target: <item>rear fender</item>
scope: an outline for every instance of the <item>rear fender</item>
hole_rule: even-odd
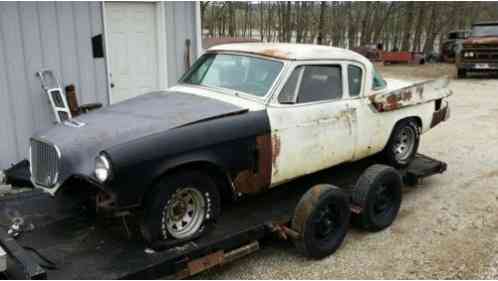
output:
[[[398,89],[393,90],[388,92],[384,92],[372,95],[369,98],[374,108],[379,112],[387,112],[396,110],[407,107],[414,106],[419,104],[426,103],[445,98],[451,95],[452,91],[448,87],[449,81],[447,77],[444,77],[439,79],[420,82]]]

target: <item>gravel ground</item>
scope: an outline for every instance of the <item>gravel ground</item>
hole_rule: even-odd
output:
[[[367,233],[352,229],[347,236],[344,244],[334,255],[319,261],[308,260],[298,255],[289,242],[275,241],[266,244],[260,251],[224,267],[211,270],[197,277],[205,279],[382,279],[438,279],[442,278],[485,279],[498,279],[498,202],[498,79],[479,79],[452,80],[450,86],[455,94],[450,98],[452,119],[422,136],[420,152],[448,162],[448,172],[426,179],[422,186],[404,191],[404,199],[399,216],[391,227],[379,233]],[[454,78],[455,74],[454,65],[439,65],[378,67],[387,76],[408,79],[432,78],[445,75]]]

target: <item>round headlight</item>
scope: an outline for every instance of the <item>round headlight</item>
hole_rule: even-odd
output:
[[[111,171],[110,162],[104,154],[102,154],[96,158],[95,165],[95,175],[98,180],[103,183],[104,182],[109,179]]]
[[[474,57],[474,53],[472,52],[470,52],[469,55],[469,57]]]

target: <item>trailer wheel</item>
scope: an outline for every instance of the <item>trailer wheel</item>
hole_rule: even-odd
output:
[[[391,225],[398,213],[401,204],[402,196],[402,179],[400,173],[393,168],[385,165],[376,164],[371,166],[360,176],[352,193],[352,203],[361,208],[361,213],[352,215],[352,223],[356,226],[371,231],[379,231],[384,229]]]
[[[141,231],[144,238],[147,242],[152,243],[169,239],[183,240],[187,241],[198,237],[210,229],[214,224],[220,213],[220,195],[213,180],[207,175],[199,171],[186,171],[163,177],[145,198],[143,207],[144,211],[141,227]]]
[[[297,205],[292,222],[292,228],[299,233],[298,238],[293,240],[296,247],[300,253],[307,257],[319,259],[334,253],[342,243],[344,239],[349,225],[350,217],[350,213],[348,196],[338,188],[327,184],[321,184],[313,187],[304,194]]]

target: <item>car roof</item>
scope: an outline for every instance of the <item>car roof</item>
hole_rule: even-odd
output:
[[[354,60],[366,64],[370,63],[368,59],[361,55],[350,50],[328,46],[308,44],[288,43],[235,43],[231,44],[218,45],[206,50],[209,52],[236,52],[252,54],[288,60]]]

